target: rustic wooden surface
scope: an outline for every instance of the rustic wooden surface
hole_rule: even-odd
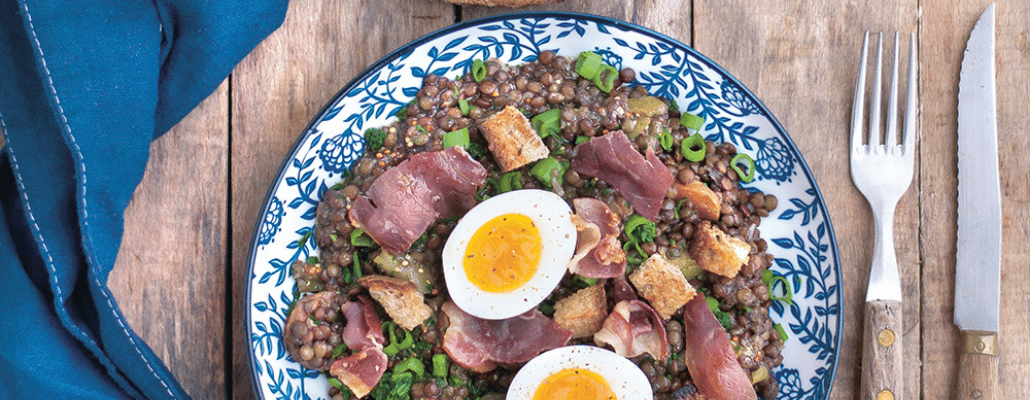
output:
[[[132,326],[168,364],[190,394],[199,399],[252,398],[243,307],[246,260],[260,204],[287,151],[317,111],[358,72],[392,50],[420,36],[459,21],[513,10],[504,8],[456,7],[438,0],[292,0],[285,23],[240,64],[229,79],[197,109],[154,144],[147,173],[127,213],[125,239],[110,284]],[[851,102],[863,32],[918,33],[920,106],[918,172],[910,190],[903,196],[895,218],[895,237],[904,294],[905,399],[955,399],[960,344],[958,331],[952,324],[956,223],[956,113],[958,72],[968,32],[989,1],[979,0],[806,1],[770,0],[679,1],[675,0],[570,0],[527,10],[569,10],[604,15],[640,24],[691,45],[714,60],[748,86],[784,125],[808,163],[824,195],[839,244],[843,286],[843,328],[838,370],[830,398],[851,400],[859,395],[862,311],[873,240],[871,211],[851,180],[847,155]],[[1030,2],[1013,0],[997,4],[998,119],[1004,224],[1000,350],[1000,398],[1030,399],[1030,334],[1030,191],[1029,186],[1030,112]]]

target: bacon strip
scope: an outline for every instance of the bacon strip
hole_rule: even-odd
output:
[[[714,400],[736,400],[757,399],[757,395],[751,383],[748,375],[740,364],[723,328],[709,308],[704,295],[699,293],[683,307],[684,320],[685,362],[691,377],[702,394]]]
[[[588,248],[581,248],[577,242],[577,255],[569,266],[570,272],[589,278],[614,278],[625,274],[627,264],[625,254],[618,239],[621,229],[621,219],[603,202],[593,198],[578,198],[572,201],[576,211],[575,215],[579,217],[587,224],[585,229],[580,231],[579,240],[585,242],[595,242],[593,246]],[[581,254],[585,250],[587,254]]]
[[[441,151],[416,154],[380,175],[369,188],[367,197],[363,196],[356,198],[349,212],[349,219],[353,225],[362,229],[390,254],[398,254],[407,250],[422,234],[430,224],[439,219],[461,216],[475,205],[475,192],[484,184],[487,173],[484,167],[469,156],[463,148],[456,146]]]
[[[601,136],[597,136],[576,147],[577,153],[572,162],[572,168],[579,174],[598,178],[606,182],[616,189],[632,206],[636,212],[651,221],[655,221],[660,208],[673,180],[672,172],[658,158],[651,149],[647,150],[646,157],[638,152],[635,146],[622,131],[617,131]]]
[[[382,330],[382,325],[371,300],[365,296],[359,296],[357,301],[350,301],[341,306],[341,310],[347,321],[343,334],[343,341],[354,353],[335,361],[330,368],[330,373],[336,377],[358,397],[365,397],[378,383],[388,367],[388,358],[383,351],[383,344],[385,340]]]
[[[594,335],[594,341],[598,346],[610,345],[617,354],[630,358],[646,353],[656,360],[664,360],[668,355],[668,343],[665,328],[662,320],[654,310],[646,302],[639,300],[624,300],[617,303],[604,322],[602,329]]]
[[[513,364],[526,362],[542,352],[566,345],[571,338],[572,332],[562,328],[535,308],[519,316],[503,320],[487,320],[478,318],[466,313],[451,302],[442,304],[441,309],[448,317],[450,324],[444,335],[443,348],[453,360],[464,368],[479,372],[487,372],[493,369],[497,363]]]

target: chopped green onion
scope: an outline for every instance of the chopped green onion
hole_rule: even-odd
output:
[[[574,277],[574,281],[580,286],[583,287],[587,287],[592,286],[597,283],[598,279],[596,278],[589,278],[577,275]]]
[[[754,179],[756,166],[754,160],[746,154],[742,153],[737,153],[731,160],[730,164],[731,168],[735,171],[740,179],[746,183],[751,183]],[[746,174],[740,169],[741,163],[747,170]]]
[[[339,390],[343,390],[345,386],[343,384],[338,378],[334,377],[330,377],[327,382],[334,387]]]
[[[520,171],[513,171],[504,174],[499,178],[498,187],[499,193],[505,193],[514,190],[518,190],[523,188],[521,183],[522,175]]]
[[[682,140],[681,145],[681,152],[684,158],[692,162],[698,162],[704,160],[707,147],[703,137],[700,134],[696,133]]]
[[[390,344],[384,349],[384,353],[390,356],[395,355],[401,351],[409,348],[414,345],[414,339],[410,331],[402,328],[401,329],[404,333],[404,339],[400,341],[397,340],[396,333],[396,329],[400,327],[392,321],[383,322],[383,329],[387,331],[387,335],[390,340]]]
[[[585,79],[594,79],[600,71],[602,64],[603,64],[602,57],[598,54],[591,51],[587,51],[580,53],[575,66],[575,72]]]
[[[347,345],[342,343],[336,347],[332,352],[332,358],[336,358],[343,354],[343,352],[347,349]]]
[[[458,102],[459,108],[463,116],[467,116],[470,110],[470,107],[467,100],[465,99],[459,99]]]
[[[669,107],[669,111],[675,112],[679,112],[679,108],[678,105],[675,100],[671,100],[670,103]]]
[[[532,168],[530,173],[538,179],[548,188],[551,188],[554,182],[561,184],[563,180],[563,176],[567,167],[565,164],[561,163],[552,157],[547,157],[537,162]]]
[[[653,242],[653,241],[657,235],[655,223],[648,220],[644,217],[638,214],[634,214],[628,218],[625,224],[624,229],[629,239],[640,243],[647,242]]]
[[[353,229],[350,234],[351,244],[356,247],[373,247],[375,244],[374,240],[366,234],[364,230],[360,229]]]
[[[471,157],[478,159],[486,155],[488,150],[485,146],[478,142],[472,142],[465,147],[467,151]]]
[[[419,379],[423,378],[425,370],[424,364],[416,357],[411,357],[394,365],[393,371],[394,375],[400,374],[409,371],[414,372]]]
[[[310,256],[306,258],[305,262],[308,264],[318,264],[320,263],[320,259],[318,257],[312,256]]]
[[[675,139],[667,129],[663,128],[662,134],[659,137],[660,144],[663,150],[667,151],[671,150],[674,144]]]
[[[541,138],[545,138],[549,136],[555,135],[560,131],[559,119],[560,121],[561,110],[557,109],[552,109],[533,117],[531,120],[531,124],[533,128]]]
[[[448,359],[446,354],[435,354],[432,356],[433,374],[436,378],[446,379],[448,371]]]
[[[461,129],[445,133],[443,137],[443,144],[444,148],[449,148],[455,146],[466,147],[470,142],[469,133],[468,128],[461,128]]]
[[[553,304],[547,302],[543,302],[538,306],[538,310],[542,313],[549,317],[553,316],[554,312],[555,312]]]
[[[360,258],[356,254],[352,257],[353,263],[352,262],[353,272],[353,281],[359,280],[362,276],[361,266],[360,262]]]
[[[680,123],[684,126],[689,130],[694,131],[700,130],[705,120],[701,117],[693,114],[687,113],[681,113]]]
[[[472,71],[473,77],[476,82],[481,82],[487,76],[487,71],[485,65],[483,61],[478,59],[473,62],[472,67]]]
[[[580,135],[575,138],[575,142],[573,142],[577,145],[584,143],[590,140],[591,139],[587,136],[583,135]]]
[[[706,297],[706,301],[708,306],[710,310],[714,312],[719,309],[719,302],[713,297]]]
[[[774,329],[776,330],[779,335],[781,342],[785,342],[787,341],[789,337],[785,331],[784,327],[779,323],[778,323],[774,325]]]
[[[769,300],[782,301],[792,305],[792,289],[790,283],[785,277],[778,275],[773,275],[767,284],[769,287]],[[783,291],[783,295],[781,296],[776,295],[774,289],[777,282],[782,283]],[[763,282],[765,282],[765,278],[763,272]]]
[[[592,79],[595,84],[605,93],[610,93],[614,85],[615,79],[619,76],[619,72],[613,67],[607,64],[603,64],[596,75]]]

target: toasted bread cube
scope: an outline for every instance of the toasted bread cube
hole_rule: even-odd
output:
[[[605,290],[601,284],[597,284],[581,289],[572,295],[557,302],[554,307],[554,314],[553,319],[559,326],[572,332],[572,338],[578,338],[591,337],[602,328],[604,320],[608,316]]]
[[[648,300],[651,305],[659,315],[666,320],[670,319],[675,312],[695,296],[696,290],[692,287],[684,276],[680,268],[670,262],[659,253],[654,253],[628,277],[641,296]]]
[[[738,274],[742,266],[748,261],[748,257],[751,247],[748,243],[738,238],[730,236],[721,230],[712,226],[709,222],[703,221],[698,227],[689,248],[690,255],[702,269],[723,276],[732,278]]]
[[[415,283],[405,279],[381,275],[371,275],[359,278],[358,283],[367,288],[372,297],[381,305],[389,316],[400,326],[407,330],[411,330],[418,326],[431,316],[433,310],[425,304],[423,295],[419,292]]]
[[[506,172],[519,168],[527,164],[548,157],[549,151],[539,135],[534,131],[529,120],[516,107],[506,106],[505,108],[483,121],[479,127],[480,131],[489,144],[488,147],[497,162],[505,173]]]

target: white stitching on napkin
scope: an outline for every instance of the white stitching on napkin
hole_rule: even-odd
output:
[[[82,181],[77,187],[82,191],[77,196],[81,203],[80,209],[85,238],[90,245],[85,254],[93,261],[88,263],[93,274],[93,279],[100,289],[100,293],[104,297],[115,320],[126,335],[133,346],[133,350],[138,354],[147,368],[165,389],[171,398],[175,398],[174,393],[165,381],[158,373],[148,358],[144,356],[134,334],[129,331],[122,318],[115,309],[112,299],[108,290],[98,279],[99,273],[96,267],[97,263],[92,254],[93,245],[89,231],[86,191],[86,172],[82,154],[73,134],[61,104],[50,72],[48,68],[43,54],[42,47],[38,39],[27,3],[21,2],[32,38],[35,43],[35,49],[40,60],[43,72],[47,79],[47,84],[53,98],[66,135],[71,145]]]

